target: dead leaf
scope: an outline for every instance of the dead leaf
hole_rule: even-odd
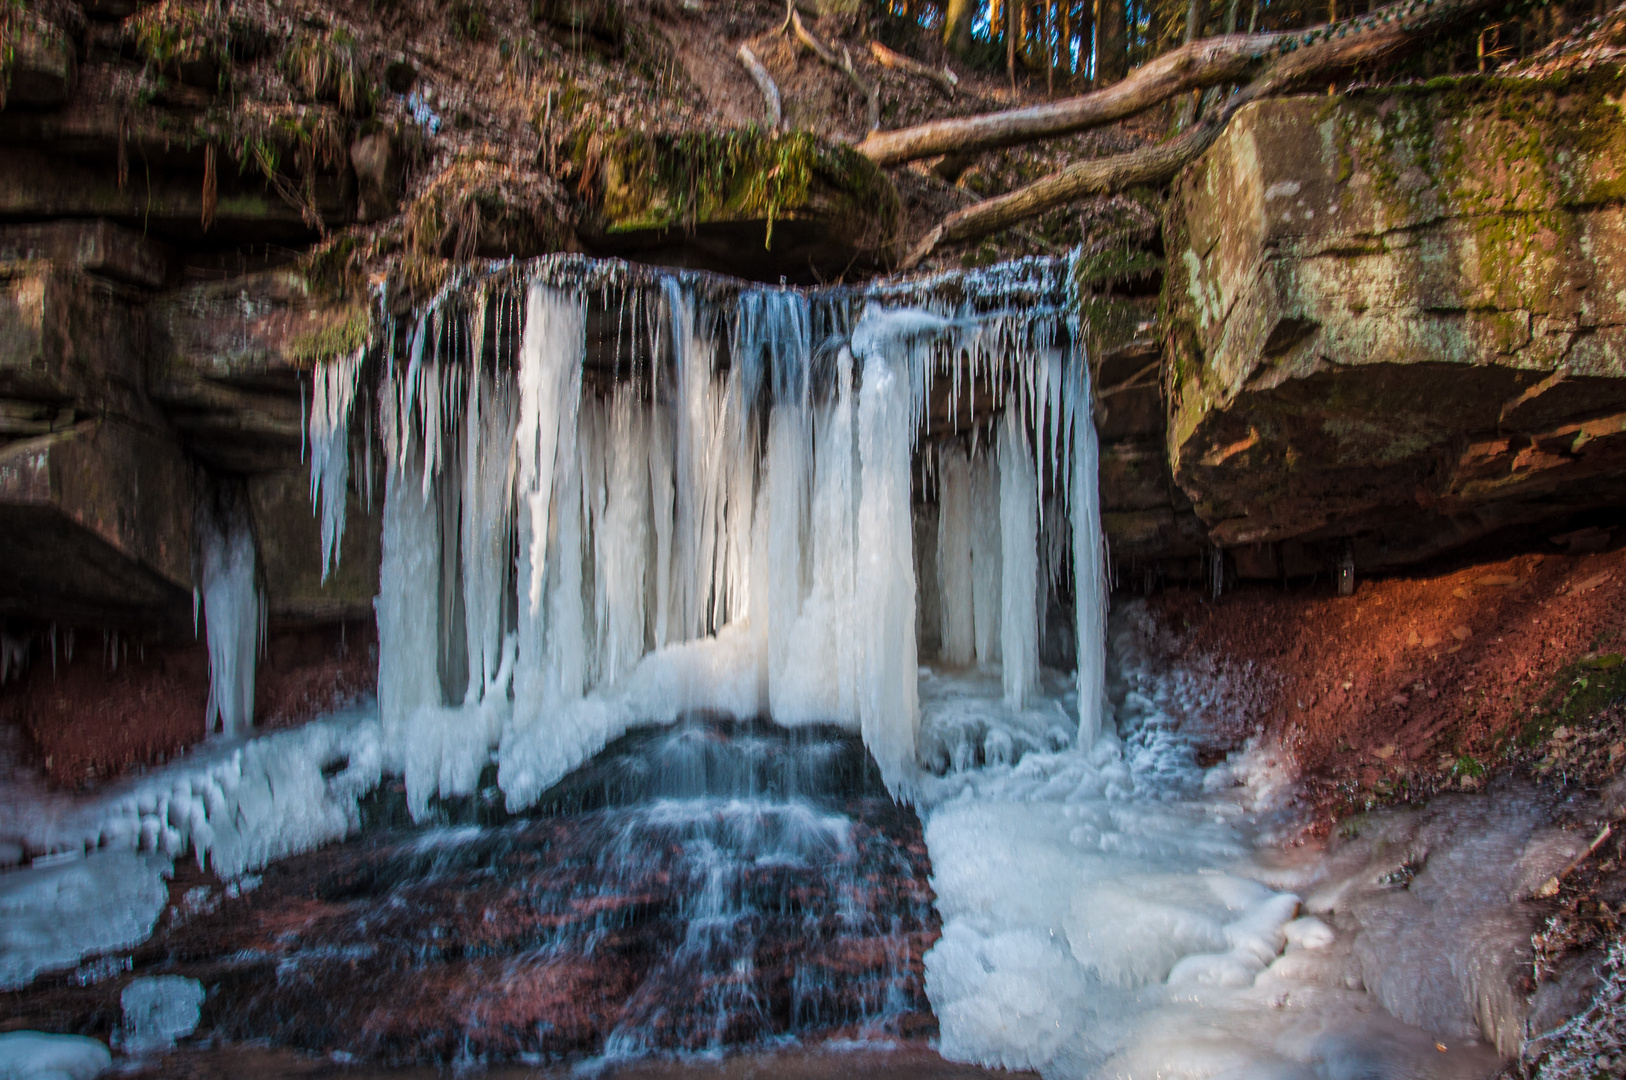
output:
[[[1513,587],[1519,583],[1519,579],[1513,575],[1492,574],[1479,577],[1475,581],[1475,585],[1490,587]]]
[[[1472,589],[1467,587],[1460,587],[1453,590],[1452,595],[1457,598],[1465,600],[1472,599],[1475,595]]]
[[[1470,628],[1464,625],[1457,625],[1451,629],[1451,634],[1460,641],[1465,641],[1472,636],[1472,632]]]
[[[1438,635],[1432,634],[1428,634],[1423,637],[1422,644],[1425,648],[1432,648],[1436,646],[1440,643],[1440,639]]]
[[[1380,759],[1386,760],[1392,757],[1397,751],[1397,746],[1393,744],[1387,744],[1374,751],[1374,755]]]
[[[1409,632],[1407,640],[1407,645],[1414,646],[1421,644],[1423,640],[1416,630],[1414,629]]]

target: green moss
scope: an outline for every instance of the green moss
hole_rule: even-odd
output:
[[[1162,271],[1165,262],[1147,250],[1114,247],[1082,256],[1075,265],[1075,286],[1082,288],[1114,284]]]
[[[1546,740],[1560,724],[1572,724],[1584,720],[1610,705],[1626,700],[1626,665],[1620,652],[1581,657],[1560,670],[1522,728],[1518,741],[1525,746],[1534,746]]]
[[[365,345],[371,335],[371,309],[367,303],[359,301],[348,306],[330,311],[318,326],[295,336],[290,340],[286,350],[288,357],[302,366],[309,366],[322,361],[353,354]]]
[[[689,132],[677,135],[656,135],[626,131],[579,131],[567,141],[566,150],[583,193],[594,191],[608,232],[674,228],[694,229],[700,223],[767,219],[765,246],[771,247],[774,222],[818,209],[836,221],[852,215],[878,221],[885,241],[894,233],[900,213],[898,197],[890,181],[871,161],[847,146],[828,144],[809,132],[769,133],[752,128],[723,132]]]
[[[1468,221],[1474,233],[1478,279],[1497,292],[1483,300],[1503,308],[1540,306],[1526,301],[1556,288],[1543,272],[1575,242],[1573,209],[1626,198],[1626,132],[1617,103],[1626,91],[1626,74],[1599,70],[1545,80],[1518,80],[1474,76],[1434,79],[1421,86],[1352,93],[1338,111],[1339,175],[1363,171],[1371,177],[1373,193],[1389,208],[1389,227],[1450,216]]]

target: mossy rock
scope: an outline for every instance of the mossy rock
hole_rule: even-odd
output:
[[[719,269],[747,275],[787,266],[795,277],[806,273],[809,260],[819,270],[878,265],[890,251],[901,213],[897,192],[885,174],[851,147],[826,142],[809,132],[776,133],[749,128],[723,132],[695,132],[672,135],[626,131],[581,130],[565,141],[570,177],[588,208],[583,237],[606,253],[631,254],[670,245],[680,235],[689,249],[689,265],[705,265],[708,241],[722,246]],[[760,251],[746,251],[745,241],[754,241]]]
[[[1626,75],[1593,73],[1558,80],[1452,79],[1411,87],[1266,101],[1243,108],[1216,144],[1177,181],[1170,201],[1163,286],[1171,464],[1215,540],[1224,545],[1354,538],[1358,565],[1374,569],[1417,561],[1507,527],[1529,527],[1626,498],[1626,133],[1620,107]]]

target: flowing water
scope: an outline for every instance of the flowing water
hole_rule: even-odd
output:
[[[76,801],[29,791],[0,821],[32,868],[0,874],[0,908],[19,920],[0,944],[0,988],[37,984],[15,998],[28,1015],[93,1015],[132,974],[185,975],[205,986],[200,1031],[378,1062],[613,1061],[751,1047],[936,1042],[949,1058],[1069,1076],[1477,1077],[1490,1075],[1519,1042],[1523,1003],[1505,990],[1529,942],[1521,890],[1567,849],[1530,792],[1419,817],[1381,816],[1326,851],[1283,853],[1286,757],[1257,743],[1206,769],[1195,752],[1225,698],[1197,667],[1151,657],[1143,614],[1120,610],[1109,632],[1090,384],[1067,263],[1038,260],[909,283],[802,291],[558,257],[473,271],[317,377],[309,432],[324,568],[337,558],[347,489],[383,507],[377,704],[259,739],[247,734],[263,601],[255,590],[251,531],[228,511],[207,531],[201,599],[222,734],[171,767]],[[164,884],[171,860],[189,854],[215,874]]]

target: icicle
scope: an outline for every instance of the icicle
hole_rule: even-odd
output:
[[[718,558],[719,520],[725,508],[723,449],[725,395],[714,376],[715,345],[704,329],[695,296],[676,279],[665,279],[665,290],[678,395],[674,403],[675,493],[671,613],[677,621],[675,628],[680,640],[699,638],[717,627],[715,603],[719,589]]]
[[[588,642],[583,590],[583,491],[582,474],[573,461],[565,461],[561,468],[563,487],[558,490],[558,512],[554,554],[549,566],[549,583],[547,627],[549,688],[558,699],[568,701],[581,698],[588,686]]]
[[[595,567],[594,579],[598,655],[601,684],[618,685],[631,671],[644,652],[646,617],[646,576],[650,523],[648,423],[635,386],[625,383],[617,387],[610,404],[607,445],[606,489],[602,519],[594,533]]]
[[[1099,734],[1107,707],[1105,663],[1108,591],[1099,498],[1098,472],[1099,444],[1093,419],[1092,396],[1087,358],[1079,354],[1074,365],[1072,420],[1073,441],[1071,502],[1073,533],[1078,696],[1080,720],[1078,746],[1088,748]]]
[[[1002,562],[999,474],[989,447],[985,444],[971,461],[970,494],[972,521],[970,542],[972,579],[971,596],[976,661],[980,666],[1001,662],[1000,636],[1003,617],[1001,602]]]
[[[321,521],[322,582],[326,582],[332,566],[337,564],[346,522],[346,503],[349,481],[349,424],[364,353],[362,348],[352,354],[318,365],[313,374],[313,394],[307,430],[310,444],[310,489],[313,506]]]
[[[909,459],[914,426],[910,421],[912,389],[905,357],[891,354],[896,351],[872,346],[863,353],[863,381],[858,410],[858,444],[863,469],[857,521],[856,615],[853,626],[860,651],[858,700],[862,735],[891,791],[898,797],[909,798],[915,773],[915,743],[919,721],[917,659]],[[865,339],[855,330],[855,348]]]
[[[540,613],[543,581],[546,575],[546,549],[557,459],[573,460],[573,451],[560,454],[561,445],[573,448],[575,421],[580,396],[581,368],[585,347],[585,308],[581,300],[534,281],[529,288],[520,359],[520,412],[516,435],[517,483],[528,526],[529,579],[524,582],[530,615]]]
[[[853,631],[855,615],[855,520],[859,493],[852,393],[852,355],[844,348],[838,354],[836,397],[822,412],[816,424],[813,497],[805,535],[798,529],[797,544],[806,550],[810,583],[795,620],[774,620],[772,634],[783,638],[776,651],[780,662],[772,668],[769,705],[779,723],[794,724],[831,721],[856,725],[859,721],[857,694],[858,659]],[[780,545],[787,550],[791,541],[783,537]],[[903,485],[908,485],[907,462]],[[789,559],[792,568],[801,560]]]
[[[466,703],[473,704],[494,693],[506,696],[507,688],[497,680],[504,656],[504,616],[509,578],[513,494],[512,455],[516,416],[510,385],[487,372],[472,374],[467,381],[467,400],[464,427],[465,444],[461,520],[462,579],[468,667]]]
[[[439,532],[434,507],[421,497],[420,464],[411,460],[403,466],[386,469],[381,545],[380,593],[375,601],[379,641],[378,699],[388,766],[400,770],[406,750],[402,743],[408,722],[420,708],[441,705],[442,697],[436,661],[439,637]]]
[[[1015,392],[1011,394],[1005,410],[999,438],[1001,569],[1001,637],[1004,701],[1012,708],[1022,708],[1039,686],[1037,590],[1038,586],[1037,539],[1037,479],[1030,445]]]
[[[976,655],[973,621],[971,466],[965,450],[957,445],[944,449],[939,465],[939,519],[937,551],[937,572],[940,595],[942,658],[945,663],[961,667],[971,664]]]
[[[761,632],[767,637],[771,708],[777,715],[786,704],[784,686],[794,650],[792,630],[800,613],[803,590],[803,540],[806,528],[809,478],[812,470],[807,450],[809,422],[805,410],[797,404],[777,406],[770,419],[765,483],[761,502],[766,513],[765,530],[767,552],[766,623]]]

